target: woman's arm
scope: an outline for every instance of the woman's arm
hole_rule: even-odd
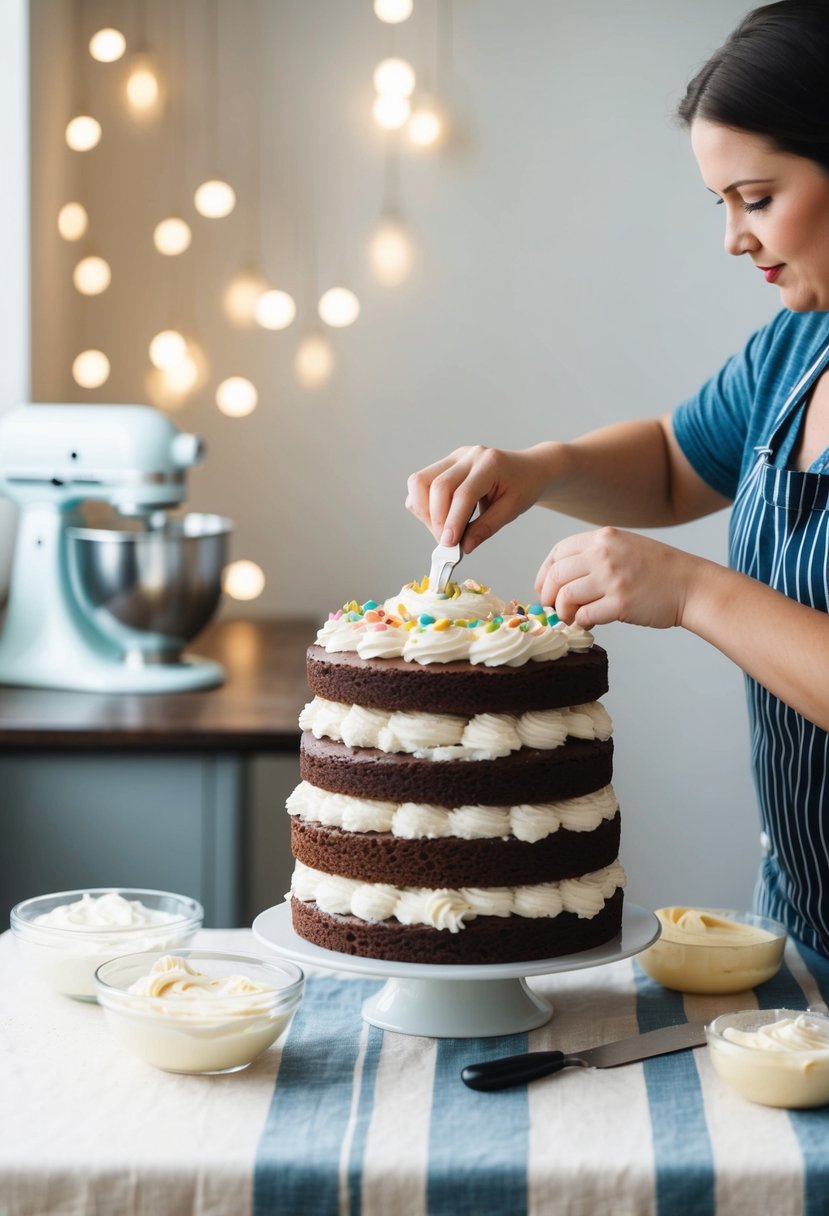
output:
[[[539,571],[536,589],[542,603],[554,604],[561,618],[587,627],[616,620],[653,627],[681,626],[713,645],[767,689],[821,729],[829,730],[829,615],[801,604],[746,575],[644,537],[610,527],[568,538],[556,545]]]
[[[729,503],[698,476],[675,441],[669,416],[663,418],[614,424],[570,442],[549,441],[521,451],[508,451],[480,446],[462,448],[409,477],[407,507],[445,544],[455,543],[478,503],[481,515],[470,527],[463,545],[467,553],[535,503],[585,521],[627,527],[656,527],[684,522],[720,509]]]

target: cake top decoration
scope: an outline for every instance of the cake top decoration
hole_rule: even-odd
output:
[[[401,658],[423,664],[464,660],[474,664],[520,666],[529,661],[560,658],[570,651],[586,651],[594,645],[592,635],[578,626],[563,624],[551,607],[501,600],[485,585],[468,578],[462,583],[449,583],[442,594],[430,591],[428,576],[405,585],[397,595],[380,604],[377,600],[349,601],[330,616],[317,635],[317,643],[329,653],[354,651],[364,658]]]

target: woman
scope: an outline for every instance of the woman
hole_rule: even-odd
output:
[[[746,257],[779,291],[783,310],[672,416],[612,425],[572,442],[547,442],[519,452],[465,446],[410,477],[407,506],[443,544],[455,543],[478,502],[482,512],[464,536],[466,554],[534,503],[603,526],[559,541],[541,564],[535,587],[540,600],[586,628],[615,620],[659,628],[681,625],[718,648],[746,672],[756,786],[767,849],[756,893],[757,910],[782,920],[796,937],[829,955],[829,417],[829,9],[822,0],[783,0],[752,11],[691,82],[679,109],[705,184],[725,210],[727,253]],[[729,568],[621,529],[678,524],[730,506]]]

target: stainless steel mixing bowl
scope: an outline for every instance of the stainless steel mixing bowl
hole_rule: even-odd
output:
[[[146,530],[130,530],[77,527],[67,528],[67,557],[69,577],[81,616],[119,648],[129,663],[176,662],[184,646],[198,634],[213,614],[220,600],[222,568],[225,564],[232,521],[219,515],[191,513],[175,518],[162,517]]]

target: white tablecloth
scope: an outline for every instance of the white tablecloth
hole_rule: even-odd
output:
[[[184,1077],[159,1072],[129,1054],[112,1035],[99,1008],[53,995],[26,973],[9,933],[0,937],[0,1215],[5,1216],[178,1216],[314,1215],[364,1212],[373,1216],[519,1216],[592,1216],[652,1213],[662,1216],[824,1215],[829,1209],[829,1110],[793,1113],[749,1105],[713,1074],[705,1048],[614,1070],[571,1070],[522,1089],[492,1095],[474,1094],[460,1083],[457,1070],[468,1061],[524,1049],[581,1048],[677,1020],[707,1018],[729,1007],[821,1003],[829,992],[829,962],[788,947],[786,968],[772,985],[734,998],[685,998],[658,988],[631,960],[532,981],[556,1006],[552,1022],[529,1035],[497,1040],[438,1041],[383,1032],[362,1022],[359,1004],[376,985],[331,974],[309,978],[305,1001],[287,1037],[243,1072],[220,1077]],[[198,945],[259,952],[250,931],[203,931]]]

